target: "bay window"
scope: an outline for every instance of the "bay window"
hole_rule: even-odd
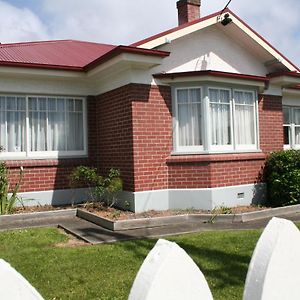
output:
[[[287,149],[292,148],[296,149],[300,149],[300,105],[299,107],[295,106],[296,107],[290,106],[283,106],[284,123],[283,128],[284,126],[284,148]]]
[[[258,150],[258,136],[257,132],[258,128],[257,111],[257,94],[255,90],[248,90],[218,87],[212,87],[207,85],[203,85],[198,87],[182,87],[174,89],[174,123],[175,127],[174,134],[174,144],[175,152],[196,152],[217,152],[240,151],[249,151]]]
[[[3,96],[0,96],[0,144],[5,151],[0,155],[15,157],[31,157],[35,158],[42,157],[57,157],[62,156],[85,155],[87,151],[86,147],[85,104],[85,99],[79,98],[40,96]]]

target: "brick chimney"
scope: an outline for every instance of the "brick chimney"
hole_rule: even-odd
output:
[[[178,16],[178,21],[179,25],[181,25],[195,20],[200,18],[200,12],[201,0],[180,0],[177,2]]]

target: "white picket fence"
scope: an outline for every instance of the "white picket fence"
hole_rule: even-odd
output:
[[[248,300],[300,300],[300,236],[298,228],[290,221],[283,219],[273,218],[266,227],[257,244],[250,263],[246,280],[243,299]],[[175,243],[164,240],[159,240],[144,261],[134,281],[128,300],[202,300],[212,300],[213,296],[202,272],[185,251]],[[43,300],[40,294],[16,271],[4,261],[0,259],[0,299],[7,300]]]

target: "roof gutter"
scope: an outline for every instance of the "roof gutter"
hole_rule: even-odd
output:
[[[206,76],[219,77],[237,79],[242,79],[261,82],[265,82],[265,83],[269,81],[269,78],[260,76],[242,74],[225,72],[217,71],[208,70],[204,71],[193,71],[189,72],[171,73],[165,73],[153,74],[153,77],[159,79],[174,79],[180,77],[189,77]]]
[[[109,52],[97,59],[92,62],[84,67],[84,71],[86,72],[100,65],[105,62],[106,62],[115,57],[121,54],[125,53],[141,55],[148,56],[152,56],[164,58],[170,55],[170,52],[148,49],[132,47],[133,46],[124,46],[122,45],[115,48]]]

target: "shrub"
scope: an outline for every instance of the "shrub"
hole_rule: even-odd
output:
[[[11,214],[13,211],[16,204],[20,199],[17,194],[18,191],[23,177],[23,169],[21,166],[20,170],[20,173],[18,181],[15,185],[11,192],[10,190],[10,186],[8,178],[9,172],[8,168],[6,166],[4,162],[0,163],[0,215],[7,214]]]
[[[273,207],[285,206],[289,205],[300,204],[300,150],[289,150],[287,151],[280,151],[271,153],[267,160],[264,171],[264,179],[267,185],[267,204]]]
[[[92,201],[99,201],[104,203],[109,206],[114,206],[117,202],[117,196],[118,192],[122,190],[123,184],[120,176],[120,171],[115,169],[111,168],[107,177],[99,176],[96,168],[93,168],[84,166],[80,166],[75,168],[71,174],[71,184],[73,187],[86,186],[89,188]]]

